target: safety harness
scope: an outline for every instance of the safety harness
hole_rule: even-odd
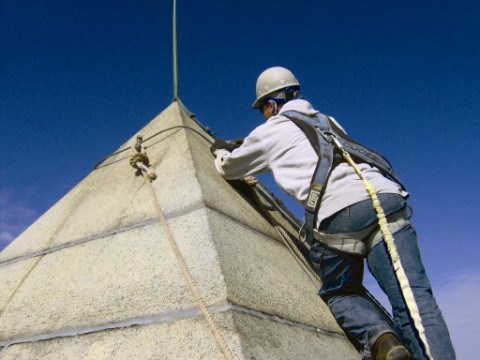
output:
[[[379,153],[360,144],[348,136],[330,117],[319,113],[311,117],[295,111],[286,111],[281,113],[296,124],[306,135],[313,148],[319,156],[319,160],[312,178],[305,209],[305,223],[304,228],[306,241],[311,245],[315,238],[336,249],[353,253],[364,254],[366,250],[365,244],[357,240],[364,237],[373,230],[376,224],[366,229],[360,234],[328,234],[322,233],[315,229],[316,221],[322,198],[325,192],[328,179],[333,169],[340,163],[344,161],[341,154],[340,148],[344,149],[358,162],[366,163],[379,169],[383,175],[399,184],[405,191],[405,187],[391,165],[387,158]]]
[[[365,177],[353,158],[377,167],[384,175],[396,182],[405,190],[405,187],[393,169],[389,161],[382,155],[356,142],[345,134],[328,116],[321,114],[310,117],[294,111],[287,111],[282,114],[292,121],[303,130],[319,156],[319,160],[312,180],[306,206],[305,221],[306,240],[312,243],[314,238],[320,241],[325,241],[323,236],[315,236],[316,215],[330,174],[334,166],[342,159],[349,163],[362,180],[368,193],[372,200],[373,206],[377,214],[379,231],[375,231],[370,237],[379,238],[384,238],[394,271],[411,317],[418,334],[420,341],[423,345],[426,357],[431,360],[433,359],[415,298],[404,269],[392,234],[404,226],[404,215],[396,219],[387,219],[374,187]],[[345,246],[339,245],[338,249],[345,250]],[[335,159],[335,148],[339,156]]]

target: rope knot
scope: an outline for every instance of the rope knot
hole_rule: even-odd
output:
[[[139,169],[138,165],[136,164],[139,162],[143,164],[148,167],[150,164],[148,156],[144,153],[138,152],[138,153],[133,154],[130,160],[130,164],[133,168],[138,169]]]
[[[133,154],[130,160],[130,164],[133,168],[137,169],[139,173],[143,173],[150,182],[152,182],[158,177],[155,173],[149,169],[150,163],[149,159],[145,151],[142,151],[142,145],[141,147],[142,140],[142,136],[137,136],[137,141],[132,147]]]
[[[241,179],[241,180],[248,185],[253,187],[257,185],[259,181],[253,176],[247,176]]]

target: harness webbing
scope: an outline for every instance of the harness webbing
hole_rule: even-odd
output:
[[[396,182],[404,189],[405,188],[389,161],[384,156],[353,140],[349,136],[324,114],[317,114],[311,117],[296,111],[286,111],[282,113],[303,131],[319,157],[318,163],[311,181],[309,193],[305,208],[305,223],[306,239],[310,244],[313,240],[313,235],[312,230],[316,224],[316,216],[330,175],[333,168],[338,161],[336,162],[332,140],[332,135],[339,141],[343,148],[347,149],[354,157],[379,169],[382,174]]]
[[[378,218],[378,224],[383,235],[392,264],[408,309],[425,350],[427,357],[432,359],[428,342],[425,335],[425,331],[413,293],[404,269],[385,214],[373,185],[367,180],[358,166],[352,158],[349,151],[362,161],[376,166],[384,175],[398,183],[404,190],[405,188],[389,161],[385,157],[362,145],[357,143],[349,137],[323,114],[318,114],[313,118],[295,111],[288,111],[281,113],[302,129],[319,156],[319,160],[311,184],[305,215],[306,237],[308,241],[313,241],[312,234],[316,224],[316,216],[333,164],[333,148],[336,147],[342,156],[353,168],[362,181],[371,199]]]

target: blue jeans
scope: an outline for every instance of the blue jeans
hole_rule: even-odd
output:
[[[386,315],[379,305],[367,295],[363,286],[364,257],[332,250],[325,245],[317,242],[311,248],[311,260],[323,283],[319,293],[321,297],[328,305],[334,316],[350,338],[359,344],[363,351],[364,360],[370,358],[370,348],[379,336],[387,332],[395,332],[412,353],[415,360],[426,359],[423,347],[409,314],[391,262],[385,242],[383,240],[370,250],[366,257],[368,268],[388,297],[392,307],[394,322]],[[432,293],[431,286],[422,263],[415,230],[412,225],[408,224],[393,234],[403,267],[412,289],[420,314],[432,357],[436,360],[443,359],[455,359],[455,354],[445,322]],[[359,231],[377,221],[375,211],[369,199],[344,209],[322,222],[321,230],[330,233],[343,233]],[[379,199],[387,216],[405,209],[406,203],[402,196],[391,194],[380,194]]]

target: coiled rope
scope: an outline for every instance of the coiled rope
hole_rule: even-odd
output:
[[[152,199],[153,204],[171,248],[176,258],[182,273],[187,282],[192,294],[197,302],[210,330],[214,336],[216,341],[227,360],[231,360],[235,359],[232,351],[227,344],[221,333],[210,312],[203,297],[200,292],[197,284],[190,272],[186,264],[185,259],[181,253],[167,220],[161,208],[156,194],[152,184],[156,176],[148,167],[149,162],[146,153],[137,151],[140,149],[137,147],[134,151],[131,161],[132,168],[140,169]],[[136,143],[138,147],[139,142]]]
[[[433,360],[432,356],[430,352],[430,348],[426,338],[425,331],[415,299],[408,279],[406,275],[392,234],[390,230],[386,216],[379,200],[374,186],[367,180],[358,166],[336,138],[332,135],[332,140],[337,148],[341,153],[343,157],[354,169],[357,174],[362,180],[367,191],[372,200],[373,205],[377,214],[378,223],[383,235],[398,281],[410,314],[414,322],[414,325],[418,332],[420,339],[424,346],[425,352],[428,359]]]

